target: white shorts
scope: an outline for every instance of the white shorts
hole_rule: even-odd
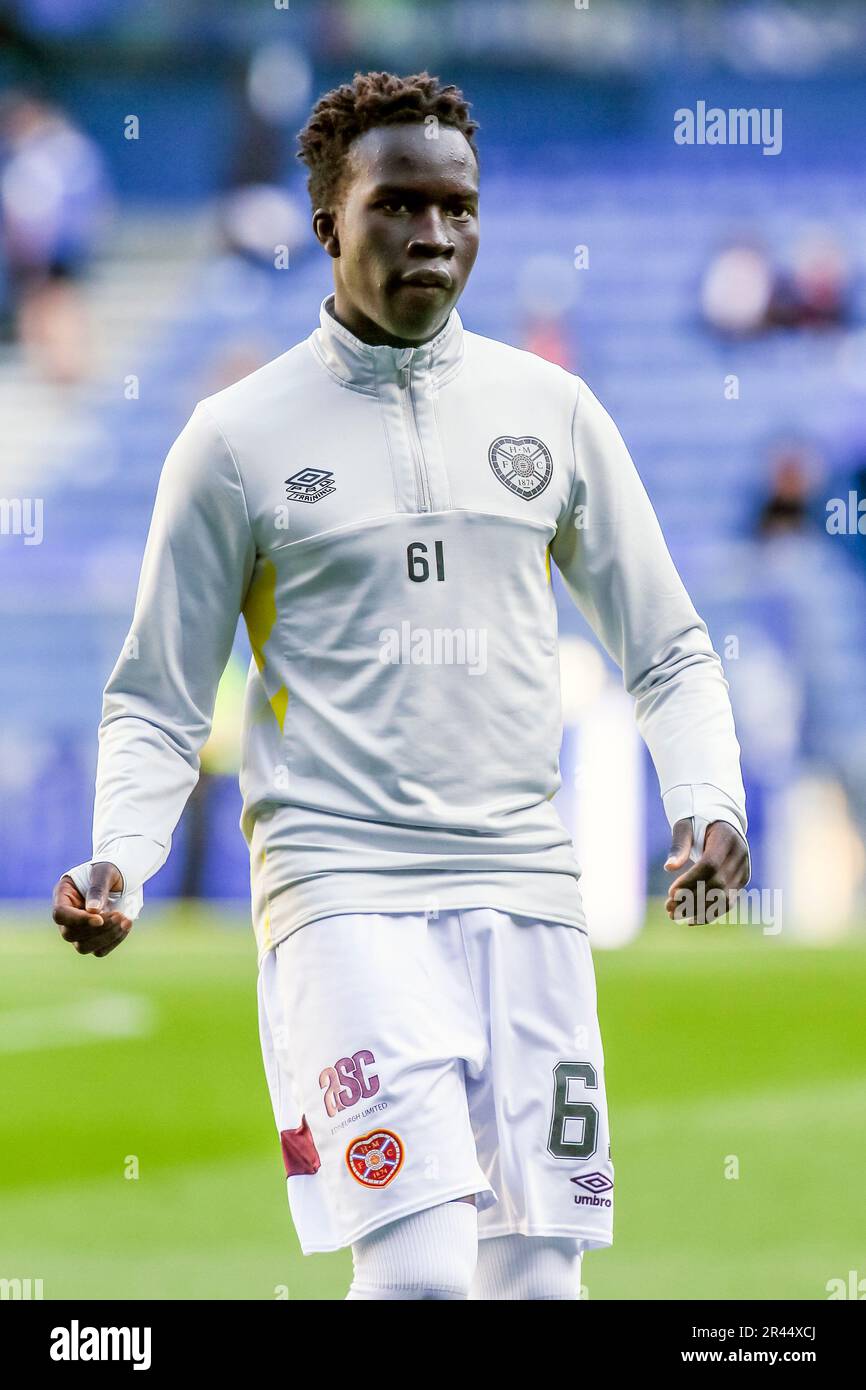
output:
[[[263,958],[259,978],[259,1017],[265,1067],[288,1178],[289,1204],[302,1249],[306,1254],[345,1247],[388,1222],[446,1201],[475,1194],[481,1238],[511,1234],[576,1237],[582,1250],[612,1244],[613,1178],[594,972],[588,937],[579,928],[474,908],[438,914],[355,914],[318,919],[280,943]]]

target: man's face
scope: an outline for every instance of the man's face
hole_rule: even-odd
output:
[[[475,157],[465,137],[458,130],[439,124],[432,139],[422,123],[371,128],[350,147],[339,203],[330,216],[314,218],[315,231],[334,259],[336,317],[366,342],[417,344],[437,334],[464,288],[478,251],[478,173]]]

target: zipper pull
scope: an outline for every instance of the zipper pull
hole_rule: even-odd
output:
[[[398,369],[399,381],[401,389],[407,389],[410,384],[410,368],[406,366]]]

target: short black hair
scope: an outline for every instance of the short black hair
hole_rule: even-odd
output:
[[[443,85],[438,78],[424,72],[402,78],[387,72],[356,73],[352,82],[335,88],[321,97],[314,107],[307,124],[298,136],[298,156],[309,170],[307,185],[313,208],[332,208],[338,198],[348,150],[353,141],[370,129],[384,125],[420,122],[433,115],[441,124],[459,130],[465,137],[478,160],[478,153],[473,136],[479,125],[469,116],[470,104],[454,84]]]

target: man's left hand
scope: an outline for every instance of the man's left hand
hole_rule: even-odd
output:
[[[702,854],[698,860],[674,880],[669,889],[666,910],[672,920],[700,924],[704,924],[718,919],[730,910],[736,894],[747,882],[749,870],[749,853],[744,839],[727,822],[715,821],[707,827]],[[673,828],[672,843],[664,868],[674,873],[688,863],[693,843],[692,820],[687,818],[677,821]]]

